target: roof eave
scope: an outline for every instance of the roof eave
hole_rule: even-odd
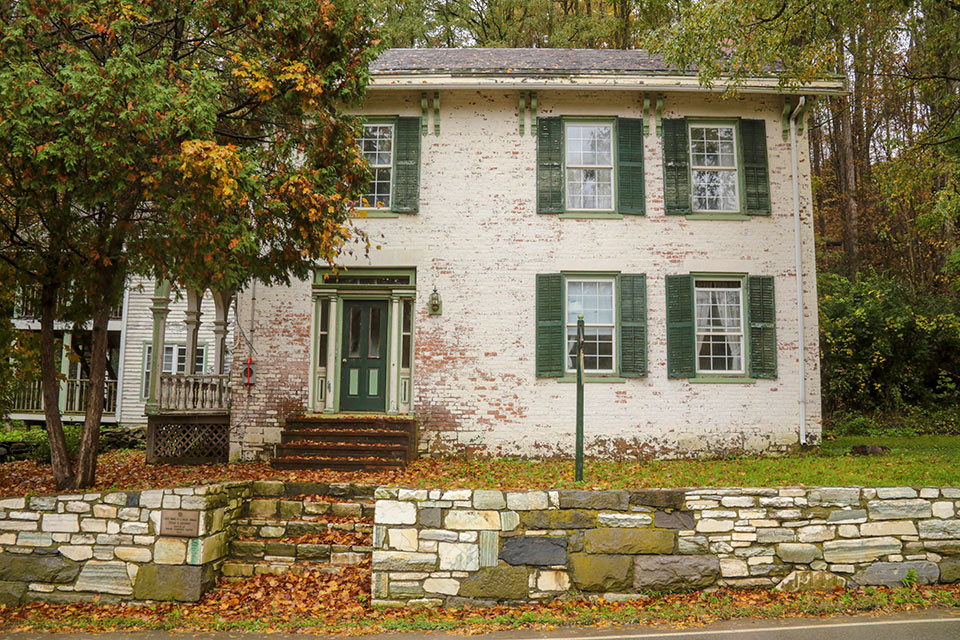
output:
[[[593,73],[589,74],[577,73],[473,73],[373,72],[367,89],[378,90],[400,89],[467,90],[502,88],[573,90],[632,90],[674,92],[692,91],[717,93],[725,91],[729,83],[723,79],[716,80],[711,87],[703,87],[696,76],[666,73]],[[746,78],[738,83],[737,90],[741,93],[767,93],[821,95],[841,95],[847,93],[844,81],[836,79],[824,79],[810,82],[798,88],[781,87],[776,77]]]

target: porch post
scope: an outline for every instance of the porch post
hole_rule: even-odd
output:
[[[339,338],[337,331],[338,299],[336,295],[330,295],[329,300],[328,327],[328,338],[326,360],[326,374],[325,383],[326,387],[325,400],[325,412],[335,412],[335,390],[338,386],[334,383],[337,369],[336,355],[337,351],[336,349]]]
[[[151,347],[151,361],[149,395],[145,410],[146,414],[156,413],[159,408],[161,373],[162,373],[166,318],[169,312],[171,282],[165,279],[156,283],[151,309],[153,316],[153,331]]]
[[[215,375],[225,375],[225,363],[227,320],[230,306],[232,302],[235,290],[231,288],[223,290],[211,290],[215,308],[214,334],[215,338],[214,351],[214,364],[213,369]]]
[[[67,353],[72,347],[73,332],[69,330],[64,330],[62,340],[60,369],[64,382],[59,382],[58,405],[61,414],[66,411],[70,382],[70,360]],[[78,388],[77,393],[81,393],[78,382]]]
[[[198,336],[200,323],[202,301],[205,294],[204,290],[188,288],[187,293],[187,308],[185,314],[185,323],[187,331],[186,360],[185,374],[190,375],[197,373],[196,368],[196,360]]]
[[[400,301],[399,296],[393,294],[390,301],[390,344],[389,367],[389,389],[388,396],[389,400],[388,413],[395,414],[399,412],[399,371],[400,349]]]

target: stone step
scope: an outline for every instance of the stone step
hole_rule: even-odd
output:
[[[352,460],[359,459],[370,459],[405,462],[408,456],[408,447],[404,444],[399,444],[371,442],[355,443],[341,442],[312,442],[296,441],[289,444],[281,444],[276,446],[276,455],[278,459],[297,458],[319,458]]]
[[[401,468],[406,465],[404,459],[387,460],[366,458],[362,459],[313,457],[295,458],[289,457],[287,458],[274,458],[271,462],[271,466],[276,469],[288,470],[299,469],[324,469],[338,471],[376,471],[393,468]]]
[[[254,498],[248,505],[248,515],[253,518],[276,519],[294,519],[313,520],[322,519],[327,516],[365,518],[373,518],[375,508],[373,499],[356,499],[351,501],[337,502],[322,500],[288,500],[273,498]]]
[[[373,527],[372,519],[341,522],[328,522],[323,520],[273,519],[266,519],[248,518],[235,521],[235,531],[241,538],[252,539],[268,539],[291,538],[305,535],[323,533],[329,531],[342,531],[366,534],[372,533]]]
[[[237,581],[257,575],[279,575],[290,572],[296,574],[301,574],[306,571],[320,571],[333,574],[341,572],[345,567],[361,564],[371,556],[367,553],[347,552],[334,553],[329,561],[286,561],[282,560],[276,561],[263,559],[229,558],[223,562],[221,571],[224,581]]]
[[[291,431],[307,429],[335,429],[375,431],[401,431],[411,434],[415,433],[416,427],[416,420],[392,416],[381,416],[373,415],[351,416],[303,415],[290,415],[285,422],[285,429]]]
[[[403,445],[409,445],[410,434],[403,430],[379,429],[333,428],[306,428],[292,429],[288,427],[282,433],[282,444],[287,444],[300,440],[323,442],[368,443],[381,443]]]
[[[230,546],[230,560],[241,560],[245,562],[290,563],[303,561],[312,562],[330,562],[337,565],[356,564],[355,560],[358,555],[366,557],[372,554],[373,547],[369,545],[357,545],[300,543],[279,539],[275,541],[249,540],[234,540]]]

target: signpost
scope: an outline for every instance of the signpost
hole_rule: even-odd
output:
[[[584,428],[584,412],[583,408],[584,400],[583,366],[584,360],[583,350],[584,336],[584,319],[582,314],[578,315],[576,352],[577,366],[577,380],[576,438],[575,480],[579,482],[583,480],[583,464],[584,454],[583,450]]]

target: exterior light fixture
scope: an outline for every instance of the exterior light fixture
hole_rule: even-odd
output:
[[[440,295],[435,286],[433,291],[429,298],[429,315],[442,315],[442,301]]]

